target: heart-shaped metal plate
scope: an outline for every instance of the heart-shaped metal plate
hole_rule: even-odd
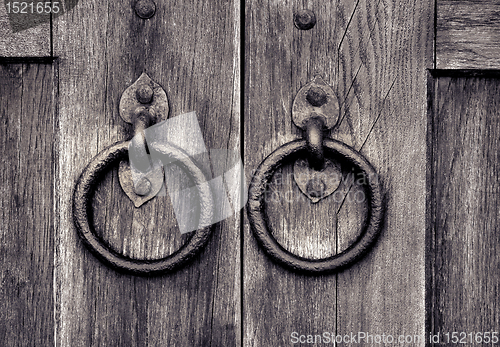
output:
[[[325,164],[323,169],[319,171],[312,169],[309,165],[307,159],[299,159],[295,161],[293,170],[294,172],[294,179],[300,190],[314,203],[316,203],[328,196],[337,190],[342,180],[342,173],[340,165],[333,162],[325,158]]]
[[[133,167],[131,167],[128,161],[124,160],[120,162],[118,174],[121,187],[137,208],[157,195],[163,187],[164,177],[163,167],[160,160],[154,161],[150,170],[145,173],[139,171]]]

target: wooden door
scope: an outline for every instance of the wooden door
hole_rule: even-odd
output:
[[[2,110],[2,148],[8,156],[2,162],[2,309],[2,346],[240,346],[240,255],[239,212],[217,224],[208,244],[195,260],[175,273],[152,278],[122,274],[104,265],[86,249],[76,233],[71,208],[73,192],[77,178],[94,156],[112,144],[132,137],[132,127],[120,118],[118,106],[122,93],[145,72],[166,91],[170,107],[169,118],[195,111],[207,149],[239,150],[240,137],[239,86],[239,32],[240,4],[235,1],[156,1],[156,11],[150,19],[142,19],[136,13],[136,1],[83,1],[49,23],[13,34],[8,25],[2,27],[11,38],[4,41],[1,84]],[[122,190],[114,167],[106,174],[95,194],[93,203],[94,219],[101,237],[118,252],[140,260],[162,258],[177,250],[190,236],[179,233],[169,199],[157,197],[137,210]],[[35,38],[34,29],[39,36],[37,50],[28,44],[16,45],[16,40]],[[40,64],[47,59],[51,64]]]
[[[343,343],[374,344],[372,340],[357,340],[358,332],[376,335],[397,335],[423,336],[425,331],[425,263],[426,117],[426,69],[432,67],[433,19],[433,1],[343,1],[251,1],[246,3],[245,64],[245,163],[248,174],[271,152],[286,143],[303,136],[291,120],[292,102],[299,89],[319,75],[334,89],[340,108],[338,125],[328,134],[331,138],[340,140],[365,156],[376,169],[383,186],[386,213],[382,232],[376,245],[367,256],[344,271],[321,276],[299,275],[286,270],[270,261],[257,245],[247,224],[244,231],[243,268],[244,281],[243,314],[244,343],[249,346],[286,346],[304,343],[319,346],[341,335]],[[293,162],[280,168],[281,182],[273,181],[272,186],[280,198],[270,200],[267,207],[270,225],[276,238],[286,249],[299,256],[315,259],[328,257],[344,251],[359,235],[366,213],[366,202],[358,203],[353,198],[356,188],[343,190],[343,199],[326,198],[316,204],[297,198],[303,195],[293,180]],[[317,23],[311,30],[299,30],[294,25],[294,13],[303,9],[313,10]],[[297,199],[285,199],[286,194]]]
[[[273,1],[156,1],[156,13],[149,19],[141,19],[135,12],[136,2],[105,2],[82,0],[66,4],[69,11],[49,22],[13,34],[10,30],[5,12],[1,12],[0,79],[1,144],[4,155],[1,171],[1,290],[0,339],[5,346],[259,346],[331,345],[338,336],[337,345],[449,345],[459,341],[492,344],[499,327],[499,270],[497,222],[499,157],[496,151],[500,129],[496,117],[498,100],[497,7],[496,2],[391,0]],[[169,100],[170,118],[195,110],[207,149],[242,150],[247,183],[251,181],[259,164],[278,147],[305,136],[291,121],[293,101],[299,90],[319,75],[332,88],[339,104],[338,123],[326,136],[351,146],[373,165],[382,186],[385,212],[381,234],[366,256],[342,271],[317,276],[294,272],[271,260],[258,244],[246,214],[238,212],[218,224],[205,249],[193,261],[174,273],[151,277],[122,274],[101,263],[83,245],[72,222],[71,201],[76,179],[94,156],[113,143],[131,138],[133,129],[120,118],[118,106],[122,92],[144,72],[164,88]],[[312,204],[293,180],[293,162],[287,162],[275,172],[267,191],[273,196],[265,205],[272,236],[290,253],[315,260],[341,253],[355,241],[367,216],[366,200],[355,200],[360,188],[345,181],[337,194]],[[92,204],[101,237],[119,252],[141,260],[169,255],[188,240],[179,234],[169,199],[157,197],[137,210],[118,185],[117,168],[111,169],[100,184]],[[306,31],[294,26],[294,15],[305,8],[314,12],[317,23]]]

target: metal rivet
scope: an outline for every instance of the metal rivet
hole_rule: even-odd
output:
[[[146,85],[141,85],[136,91],[136,97],[139,102],[143,104],[151,103],[154,94],[153,90],[150,86]]]
[[[142,196],[149,194],[149,193],[151,190],[152,185],[150,181],[145,177],[142,177],[137,184],[134,185],[134,191],[137,195]]]
[[[314,27],[316,23],[316,17],[313,11],[304,9],[302,10],[298,10],[294,15],[294,24],[298,29],[303,30],[308,30]]]
[[[308,183],[306,187],[306,193],[312,197],[319,198],[324,194],[326,187],[325,183],[320,179],[316,178],[312,178]]]
[[[327,95],[324,90],[318,87],[311,87],[308,91],[306,97],[306,99],[312,106],[319,107],[327,103]]]
[[[138,0],[135,5],[135,11],[138,16],[143,19],[148,19],[152,17],[155,13],[156,9],[156,7],[155,3],[151,0]]]

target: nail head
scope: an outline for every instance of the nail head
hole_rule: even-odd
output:
[[[151,190],[152,186],[151,182],[145,177],[142,177],[137,184],[134,185],[134,190],[137,195],[143,196],[149,194]]]
[[[156,6],[153,0],[138,0],[135,5],[135,11],[138,16],[143,19],[148,19],[152,17],[155,13],[156,9]]]
[[[154,94],[153,90],[150,86],[146,85],[141,85],[136,91],[136,96],[138,101],[143,104],[146,104],[151,102],[153,98],[153,94]]]
[[[308,30],[314,27],[316,23],[316,17],[313,11],[305,9],[301,10],[299,10],[295,12],[294,17],[294,25],[300,30]]]
[[[306,97],[306,99],[312,106],[319,107],[327,103],[328,99],[327,100],[327,95],[323,89],[322,88],[313,86],[308,91]]]

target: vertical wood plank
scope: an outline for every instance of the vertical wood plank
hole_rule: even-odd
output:
[[[156,14],[149,20],[140,19],[134,12],[135,1],[112,3],[92,1],[82,3],[55,23],[55,53],[61,57],[60,148],[61,155],[59,176],[62,183],[60,201],[62,213],[56,256],[57,310],[56,345],[61,346],[121,346],[136,345],[159,346],[238,346],[240,338],[240,242],[238,213],[218,224],[205,250],[189,265],[175,273],[153,278],[141,278],[119,274],[98,262],[82,245],[73,226],[70,207],[74,183],[84,167],[93,156],[112,143],[130,138],[132,129],[118,116],[118,105],[122,92],[144,72],[164,88],[169,98],[170,118],[192,111],[196,111],[207,149],[239,150],[239,1],[224,1],[198,2],[189,0],[180,2],[170,1],[156,2]],[[100,221],[100,235],[115,248],[138,259],[161,257],[169,254],[187,240],[179,234],[168,197],[158,197],[138,209],[134,208],[119,186],[115,170],[110,170],[94,199],[96,221]],[[213,171],[218,170],[219,163],[214,163]]]
[[[380,1],[378,8],[361,1],[358,6],[360,19],[351,20],[352,32],[347,34],[355,42],[361,42],[357,53],[352,54],[348,40],[340,48],[340,61],[351,62],[340,66],[342,70],[353,71],[344,75],[344,81],[349,81],[348,77],[354,75],[344,109],[345,114],[339,129],[338,137],[361,152],[377,170],[384,191],[386,210],[383,228],[378,242],[366,257],[345,271],[338,274],[338,331],[343,334],[363,332],[372,336],[385,334],[393,337],[396,345],[400,345],[399,336],[411,336],[413,345],[424,346],[425,330],[425,224],[426,100],[426,69],[432,66],[433,1],[408,1],[403,4],[397,1]],[[348,219],[349,213],[339,211],[339,239],[355,226]],[[359,27],[356,23],[365,23],[365,27],[372,28],[368,37]],[[357,342],[369,345],[376,343],[368,338]]]
[[[491,344],[492,331],[497,331],[500,323],[498,296],[500,289],[500,277],[498,249],[500,245],[498,208],[500,191],[498,183],[500,172],[500,157],[498,153],[498,142],[500,135],[498,116],[500,85],[498,78],[462,77],[438,77],[432,84],[429,112],[429,143],[431,158],[429,165],[430,195],[429,201],[430,217],[428,221],[430,251],[428,260],[429,290],[429,328],[435,334],[440,333],[440,341],[451,343],[452,332],[456,332],[459,339],[471,343],[469,333],[473,332],[472,343],[476,343],[476,333],[490,332],[489,336]],[[448,338],[442,334],[449,332]]]
[[[363,154],[379,172],[386,197],[387,211],[384,228],[379,241],[369,255],[350,268],[335,275],[311,277],[295,274],[272,263],[258,247],[249,228],[245,229],[244,262],[244,344],[250,346],[267,344],[290,345],[292,332],[307,335],[356,333],[360,331],[378,333],[419,335],[422,339],[415,345],[423,345],[425,312],[424,308],[425,192],[426,76],[425,69],[432,66],[433,2],[364,1],[354,2],[340,1],[336,3],[296,2],[255,2],[247,4],[245,100],[245,154],[248,176],[267,155],[285,143],[302,135],[290,122],[291,105],[296,92],[316,74],[322,75],[336,90],[341,107],[339,125],[329,135],[352,146]],[[346,203],[335,206],[332,198],[314,206],[300,199],[272,199],[266,208],[275,238],[287,249],[298,255],[314,258],[335,254],[351,244],[359,232],[367,207]],[[289,176],[293,170],[286,164],[275,176],[270,186],[271,196],[300,197],[301,193]],[[315,11],[318,21],[316,27],[308,31],[298,31],[292,26],[293,10],[302,7]]]
[[[337,12],[341,10],[346,18],[350,17],[354,3],[347,3],[339,10],[337,1],[311,1],[307,3],[300,1],[247,1],[245,15],[245,128],[245,162],[248,181],[252,178],[252,173],[265,157],[282,145],[301,136],[301,131],[294,126],[291,119],[291,108],[294,97],[300,88],[319,74],[330,85],[335,86],[337,68],[335,56],[341,33],[338,29]],[[336,321],[336,276],[314,277],[294,274],[273,263],[263,252],[256,242],[245,219],[244,237],[243,346],[290,346],[292,333],[313,333],[323,328],[334,333]],[[335,235],[336,219],[329,211],[338,209],[338,204],[331,199],[326,199],[314,205],[305,199],[293,180],[293,162],[283,166],[275,175],[267,199],[267,212],[273,235],[284,247],[298,255],[315,258],[336,253]],[[293,23],[294,10],[308,9],[314,11],[318,22],[313,29],[306,31],[297,30]]]
[[[2,154],[2,164],[0,169],[0,254],[2,267],[0,273],[0,328],[1,344],[7,346],[49,346],[54,344],[54,325],[53,288],[55,219],[54,212],[54,178],[57,161],[55,146],[55,114],[53,106],[53,84],[54,68],[51,64],[0,65],[0,147]]]

